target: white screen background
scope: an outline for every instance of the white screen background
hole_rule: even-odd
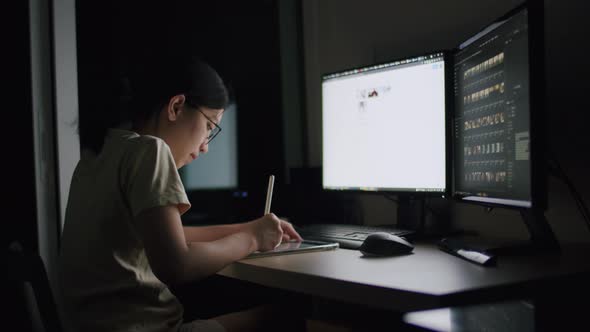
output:
[[[444,189],[446,184],[445,177],[445,106],[444,63],[442,59],[437,62],[421,63],[399,67],[393,67],[388,70],[352,75],[324,81],[322,85],[323,145],[323,187],[328,188],[357,188],[375,190],[379,188],[396,189]]]

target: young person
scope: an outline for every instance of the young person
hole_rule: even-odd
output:
[[[187,57],[157,59],[138,70],[131,81],[131,97],[125,109],[130,111],[126,117],[96,121],[92,128],[81,128],[82,155],[72,178],[60,251],[60,284],[68,320],[80,331],[229,331],[256,330],[268,326],[276,329],[276,315],[269,315],[268,309],[263,307],[219,316],[208,320],[183,321],[183,306],[168,286],[196,281],[212,275],[227,265],[257,250],[264,251],[273,249],[281,241],[302,239],[292,225],[271,213],[246,223],[203,227],[183,227],[181,217],[191,206],[177,170],[208,151],[209,143],[219,132],[224,110],[228,102],[228,92],[222,80],[213,68],[198,59]],[[124,121],[116,128],[106,128],[105,123],[114,123]]]

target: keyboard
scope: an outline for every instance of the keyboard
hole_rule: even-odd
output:
[[[407,237],[412,235],[414,231],[396,228],[391,226],[374,226],[360,225],[338,224],[312,224],[298,227],[297,230],[301,236],[305,239],[328,242],[338,242],[341,248],[358,250],[362,243],[369,234],[377,232],[385,232],[402,237]]]

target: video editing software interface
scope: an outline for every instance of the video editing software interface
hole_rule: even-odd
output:
[[[454,57],[454,89],[455,101],[454,130],[454,193],[466,200],[486,202],[522,207],[531,207],[530,116],[529,88],[528,20],[526,8],[505,20],[492,25],[461,45]]]
[[[435,53],[359,68],[323,76],[322,82],[323,166],[323,188],[335,190],[393,191],[404,192],[444,192],[446,188],[445,103],[445,64],[443,53]]]

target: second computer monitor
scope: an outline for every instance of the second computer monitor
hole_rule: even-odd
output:
[[[371,191],[441,193],[446,192],[446,139],[445,58],[443,53],[433,53],[380,64],[356,68],[322,76],[322,94],[323,188],[334,190],[356,190]]]
[[[455,86],[455,108],[454,112],[455,132],[453,137],[454,147],[454,195],[463,200],[482,204],[521,208],[531,208],[535,205],[542,209],[545,204],[543,147],[544,82],[543,77],[544,66],[542,55],[544,51],[542,44],[543,35],[542,24],[536,22],[543,17],[542,12],[537,12],[537,7],[521,6],[496,21],[462,44],[454,56]]]

